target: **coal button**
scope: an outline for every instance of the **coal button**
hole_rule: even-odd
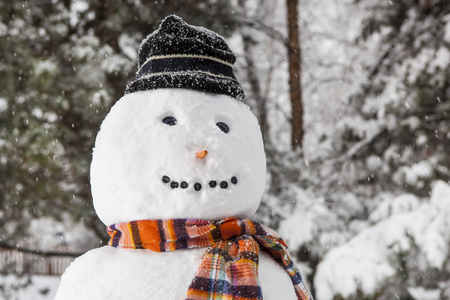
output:
[[[215,181],[210,181],[209,184],[210,187],[213,188],[217,186],[217,182]]]
[[[200,183],[195,183],[194,185],[194,189],[197,191],[201,190],[202,187]]]

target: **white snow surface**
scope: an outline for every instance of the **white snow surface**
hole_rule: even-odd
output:
[[[300,188],[294,186],[290,188],[293,193],[292,197],[297,200],[295,208],[292,211],[292,215],[286,217],[281,223],[278,232],[287,242],[290,249],[298,249],[303,245],[307,245],[314,239],[320,238],[324,244],[330,246],[342,243],[340,234],[337,234],[339,221],[335,215],[331,214],[329,209],[326,208],[325,202],[325,198],[317,198]],[[321,234],[322,230],[326,232]]]
[[[29,236],[21,240],[21,245],[28,247],[34,247],[43,250],[54,250],[67,251],[67,249],[71,249],[71,251],[86,251],[98,245],[98,238],[82,224],[72,221],[69,215],[66,214],[62,215],[63,222],[59,222],[47,217],[31,220],[29,224]],[[31,234],[39,231],[41,238],[36,240]]]
[[[14,275],[7,275],[5,276],[0,276],[0,285],[3,285],[3,289],[0,292],[0,299],[4,299],[37,300],[51,300],[55,298],[56,292],[61,278],[53,276],[35,275],[31,276],[31,282],[28,286],[26,283],[28,279],[27,277],[19,278]],[[17,288],[23,285],[26,287]]]
[[[248,217],[256,211],[264,191],[266,174],[265,157],[260,129],[256,118],[245,104],[225,95],[215,95],[186,89],[159,89],[128,94],[116,103],[104,121],[96,140],[91,169],[91,182],[94,205],[96,212],[105,225],[136,220],[153,219],[192,218],[216,220],[232,217]],[[162,183],[163,175],[179,183],[186,181],[190,186],[186,189],[177,188],[172,189],[169,183]],[[161,121],[168,116],[176,118],[177,124],[171,127]],[[231,128],[227,134],[221,131],[216,123],[225,122]],[[200,150],[207,150],[207,156],[203,159],[196,158],[196,152]],[[223,189],[219,186],[221,181],[227,181],[229,188]],[[218,186],[211,188],[208,183],[212,180],[217,181]],[[202,188],[199,192],[194,189],[194,183],[200,183]],[[237,184],[232,184],[230,180],[233,176],[237,177]]]
[[[444,41],[449,42],[450,42],[450,14],[446,16],[447,23],[445,28]]]
[[[427,264],[431,267],[442,268],[447,256],[449,246],[448,241],[450,237],[450,185],[441,181],[434,184],[430,199],[425,199],[421,201],[412,195],[402,195],[396,198],[387,199],[369,216],[369,220],[376,223],[372,226],[366,228],[349,241],[329,251],[319,265],[315,277],[316,295],[317,299],[332,299],[334,295],[339,294],[344,297],[354,295],[359,287],[368,295],[375,293],[378,286],[396,274],[396,255],[401,251],[411,250],[413,240],[417,247],[424,253]]]
[[[8,107],[8,103],[6,99],[4,98],[0,98],[0,112],[6,111]]]

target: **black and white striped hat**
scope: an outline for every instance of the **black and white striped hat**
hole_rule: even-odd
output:
[[[222,37],[214,32],[204,28],[189,25],[178,16],[172,15],[165,18],[158,29],[144,39],[139,48],[139,56],[138,69],[135,80],[126,89],[125,94],[141,91],[162,88],[181,88],[192,89],[211,93],[224,94],[240,100],[244,99],[244,93],[233,72],[233,65],[236,58]]]

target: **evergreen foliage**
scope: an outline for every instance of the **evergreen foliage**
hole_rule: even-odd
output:
[[[96,134],[102,121],[112,105],[123,95],[126,84],[132,81],[137,67],[137,49],[141,40],[158,26],[162,18],[172,13],[178,14],[190,23],[202,25],[225,35],[230,34],[235,27],[229,2],[211,0],[199,1],[185,0],[137,1],[77,0],[43,1],[0,1],[0,161],[0,238],[14,245],[23,236],[31,219],[46,216],[61,219],[66,212],[76,221],[82,222],[104,240],[107,236],[103,224],[97,219],[92,206],[89,181],[89,167]]]
[[[404,0],[382,1],[361,0],[356,2],[367,9],[367,16],[363,23],[359,43],[371,47],[372,58],[365,61],[366,79],[362,81],[357,91],[349,99],[349,112],[358,114],[361,119],[356,123],[344,118],[337,127],[339,131],[335,144],[338,153],[344,157],[341,167],[351,171],[352,178],[344,183],[348,185],[371,186],[374,193],[383,190],[409,191],[421,196],[426,196],[429,192],[431,183],[438,179],[446,181],[450,180],[450,157],[445,149],[450,147],[449,123],[450,107],[450,7],[447,0],[434,1]]]

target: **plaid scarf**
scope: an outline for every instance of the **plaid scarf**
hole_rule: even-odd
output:
[[[310,300],[312,297],[306,287],[298,270],[294,264],[288,252],[286,243],[272,230],[259,223],[246,219],[229,218],[221,221],[212,221],[193,219],[144,220],[120,223],[112,225],[107,228],[110,238],[109,245],[114,247],[130,249],[148,249],[158,252],[175,251],[173,250],[205,247],[209,247],[203,257],[196,274],[192,281],[188,290],[186,299],[190,300],[211,299],[230,299],[243,300],[262,299],[262,294],[258,276],[258,262],[260,246],[284,268],[291,278],[298,299],[305,300]]]

